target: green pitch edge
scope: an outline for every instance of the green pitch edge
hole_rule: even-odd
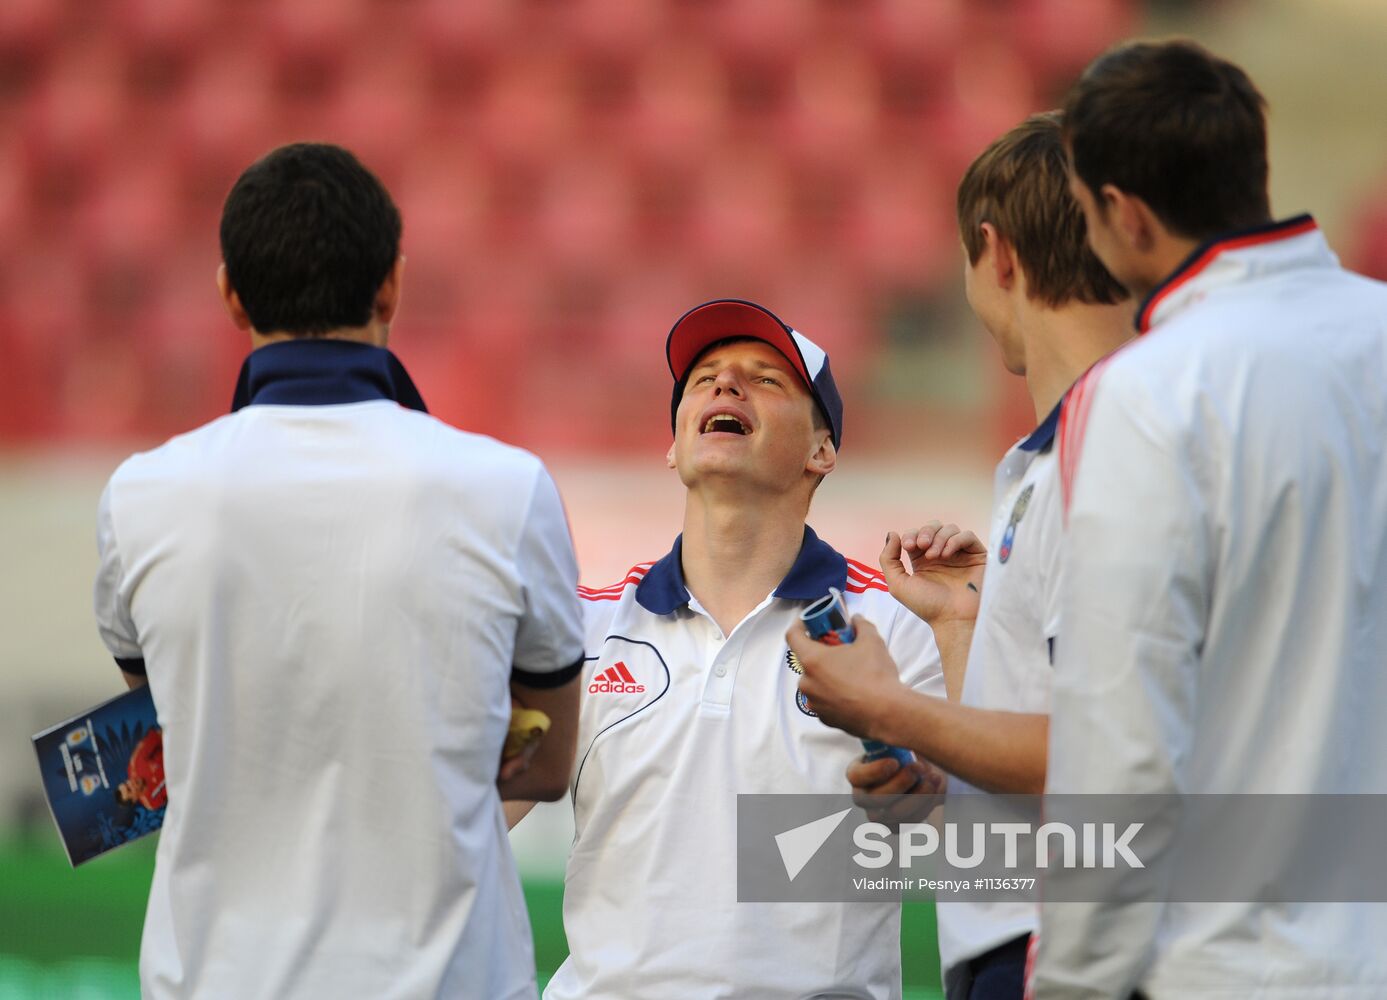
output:
[[[153,842],[135,843],[73,871],[59,850],[42,840],[0,837],[0,1000],[8,1000],[16,987],[35,990],[29,996],[48,994],[48,989],[39,990],[40,981],[72,983],[73,977],[116,977],[109,992],[83,995],[136,996],[128,991],[135,980],[135,964],[154,857]],[[905,905],[902,922],[903,978],[909,1000],[935,1000],[939,986],[934,907],[926,902]],[[562,883],[554,880],[527,880],[524,887],[534,935],[536,965],[543,981],[561,964],[568,952],[561,915]]]

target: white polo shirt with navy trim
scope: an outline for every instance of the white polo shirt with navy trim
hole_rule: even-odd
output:
[[[944,687],[939,657],[930,628],[890,597],[881,574],[841,556],[806,527],[800,555],[779,587],[726,636],[684,585],[680,540],[661,561],[636,567],[618,585],[581,591],[586,609],[585,693],[572,793],[577,831],[567,869],[563,916],[571,954],[547,987],[545,1000],[748,997],[794,1000],[812,995],[895,998],[900,996],[899,905],[895,903],[739,903],[736,898],[736,806],[738,793],[847,793],[845,769],[862,751],[860,740],[820,723],[802,704],[784,637],[804,607],[834,586],[844,590],[849,613],[865,615],[881,631],[907,684],[942,698]]]
[[[125,669],[146,672],[161,723],[169,797],[145,922],[140,969],[145,998],[525,998],[537,995],[530,928],[494,781],[510,714],[510,679],[541,687],[577,676],[582,647],[576,564],[559,493],[538,458],[493,440],[456,430],[427,415],[403,369],[389,352],[363,344],[326,340],[276,343],[253,352],[244,368],[235,412],[127,461],[113,475],[101,501],[96,611],[102,637]]]
[[[1051,653],[1057,632],[1061,569],[1059,555],[1063,530],[1062,503],[1055,440],[1060,408],[1058,404],[1044,421],[1008,451],[996,469],[994,504],[984,585],[970,649],[961,703],[983,709],[1048,714],[1053,673]],[[1039,915],[1035,904],[1018,901],[937,902],[938,936],[945,984],[952,995],[961,993],[968,980],[967,962],[1035,929]],[[956,777],[950,778],[949,796],[980,793],[976,788]]]

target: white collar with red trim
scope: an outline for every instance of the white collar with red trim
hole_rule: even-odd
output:
[[[1201,244],[1160,284],[1147,296],[1136,313],[1137,333],[1144,334],[1203,297],[1210,289],[1281,271],[1309,266],[1338,267],[1338,259],[1330,249],[1313,218],[1305,213],[1292,218],[1218,236]]]

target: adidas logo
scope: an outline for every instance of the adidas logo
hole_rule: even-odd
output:
[[[630,693],[643,693],[646,689],[645,685],[639,684],[629,671],[624,662],[618,661],[615,665],[601,674],[595,675],[588,688],[589,693],[611,693],[615,694]]]

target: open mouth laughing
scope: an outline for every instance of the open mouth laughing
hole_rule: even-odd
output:
[[[740,436],[745,436],[751,434],[752,430],[748,422],[735,413],[727,410],[713,411],[705,417],[700,434],[719,433],[732,434]]]

